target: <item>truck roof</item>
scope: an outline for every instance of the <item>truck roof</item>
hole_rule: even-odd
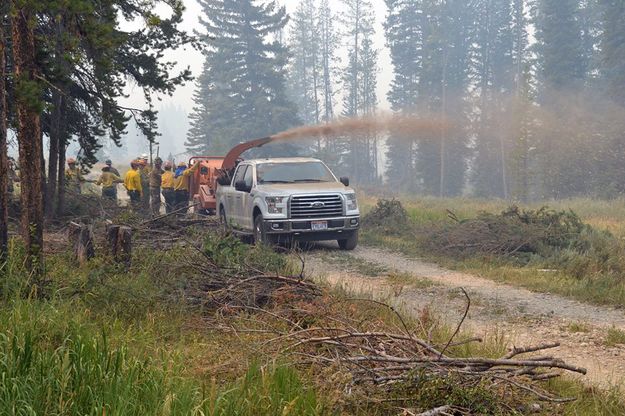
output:
[[[321,160],[315,158],[307,157],[284,157],[280,158],[273,158],[255,159],[245,160],[241,163],[246,163],[256,165],[264,163],[292,163],[315,162],[321,162]]]

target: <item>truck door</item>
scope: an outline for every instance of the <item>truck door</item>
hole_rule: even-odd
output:
[[[241,216],[242,208],[242,201],[244,192],[237,191],[235,187],[237,182],[243,181],[247,170],[248,170],[248,165],[240,165],[236,170],[230,191],[227,196],[227,203],[226,214],[228,219],[232,222],[235,227],[239,228],[243,225]]]
[[[240,223],[243,228],[247,230],[253,230],[253,174],[254,168],[250,165],[246,171],[244,175],[244,181],[247,188],[250,192],[242,192],[241,207],[240,205],[241,210],[239,214],[241,219]]]

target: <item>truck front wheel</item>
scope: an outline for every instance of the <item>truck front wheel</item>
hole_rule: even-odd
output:
[[[358,242],[358,231],[354,231],[347,239],[341,239],[337,240],[340,249],[343,250],[350,251],[354,250],[357,246]]]
[[[254,219],[254,228],[253,232],[254,244],[259,245],[261,244],[268,245],[271,243],[265,231],[263,223],[263,216],[259,213]]]

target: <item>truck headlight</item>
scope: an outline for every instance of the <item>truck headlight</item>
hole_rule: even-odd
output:
[[[358,206],[355,193],[351,193],[349,194],[345,194],[346,199],[347,203],[347,210],[350,211],[354,211],[358,210]]]
[[[284,206],[278,206],[284,204],[285,197],[266,197],[265,199],[267,204],[268,212],[268,213],[273,214],[282,214],[284,211]]]

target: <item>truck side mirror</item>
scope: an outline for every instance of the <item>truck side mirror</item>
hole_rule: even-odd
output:
[[[341,177],[340,180],[341,183],[345,185],[343,186],[349,187],[350,185],[350,181],[348,177]]]
[[[245,192],[249,192],[250,190],[247,185],[245,181],[241,180],[242,181],[237,181],[235,184],[235,189],[236,191]]]

